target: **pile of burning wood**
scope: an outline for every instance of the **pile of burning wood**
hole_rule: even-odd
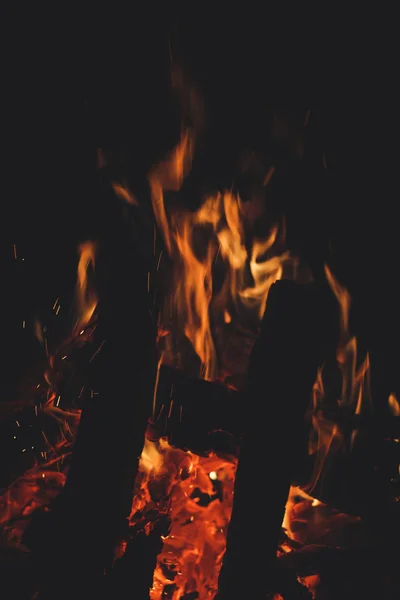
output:
[[[269,222],[259,198],[244,204],[237,193],[222,191],[208,198],[194,211],[185,210],[176,198],[193,160],[193,138],[187,129],[174,151],[149,174],[147,204],[120,183],[106,181],[105,203],[109,208],[108,227],[100,241],[80,247],[77,288],[77,317],[70,340],[52,354],[46,374],[47,391],[24,416],[3,427],[23,440],[29,428],[39,432],[36,460],[25,473],[3,492],[0,516],[3,546],[8,548],[7,565],[30,573],[26,593],[39,599],[125,597],[177,600],[280,598],[390,597],[385,590],[400,589],[396,572],[399,486],[400,408],[393,393],[388,400],[388,410],[375,420],[368,390],[369,357],[359,360],[349,326],[349,296],[326,266],[324,278],[313,282],[283,248],[283,225]],[[269,165],[261,186],[267,185],[275,170]],[[18,562],[10,551],[19,548]]]

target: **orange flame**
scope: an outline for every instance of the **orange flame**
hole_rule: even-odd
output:
[[[177,191],[181,188],[185,175],[190,171],[194,147],[194,139],[189,129],[183,133],[181,140],[165,161],[161,163],[150,172],[149,179],[153,209],[156,220],[159,227],[163,233],[166,247],[170,254],[172,250],[170,234],[170,229],[164,203],[164,191]]]
[[[340,310],[340,341],[339,341],[337,357],[338,361],[343,363],[345,359],[343,353],[348,342],[349,332],[349,315],[351,303],[350,293],[338,282],[327,265],[325,265],[324,270],[328,283],[338,302]]]
[[[265,239],[254,240],[249,249],[245,245],[246,212],[238,195],[228,191],[207,197],[196,212],[185,210],[167,210],[163,191],[179,190],[190,169],[194,148],[194,138],[187,130],[178,145],[166,160],[152,170],[149,177],[154,210],[158,224],[162,232],[168,252],[173,260],[172,286],[166,309],[165,321],[162,325],[163,330],[181,331],[191,343],[201,362],[200,375],[206,379],[216,379],[221,372],[217,361],[214,334],[209,323],[215,323],[222,328],[233,321],[232,309],[251,311],[260,320],[264,312],[269,288],[283,274],[283,265],[290,262],[289,253],[267,256],[278,239],[279,227],[275,224]],[[218,291],[214,291],[214,268],[216,264],[223,273]],[[176,357],[167,352],[166,359],[175,361]]]
[[[370,362],[368,352],[360,365],[358,359],[357,338],[351,335],[349,321],[351,298],[349,293],[337,280],[327,265],[325,265],[325,273],[328,283],[338,302],[340,311],[340,333],[336,356],[341,375],[342,384],[340,397],[336,399],[336,409],[347,415],[358,414],[371,410],[372,405],[370,391]],[[329,454],[343,447],[344,437],[338,425],[325,417],[324,410],[325,394],[323,380],[323,368],[318,373],[313,390],[313,431],[309,446],[309,453],[315,455],[314,471],[307,491],[312,491],[321,474],[326,459]],[[350,447],[352,447],[357,436],[357,429],[351,433]]]
[[[97,297],[94,291],[90,287],[88,279],[88,274],[89,268],[94,269],[95,263],[96,246],[93,242],[87,241],[79,246],[79,259],[77,273],[76,296],[76,301],[78,312],[78,319],[75,330],[84,328],[89,322],[92,317],[97,305]]]
[[[397,417],[400,416],[400,405],[395,394],[393,393],[389,395],[388,402],[390,410],[392,414],[392,415]]]
[[[138,205],[138,202],[135,196],[129,191],[127,187],[115,182],[112,185],[114,191],[117,196],[118,197],[126,202],[131,205],[136,206]]]

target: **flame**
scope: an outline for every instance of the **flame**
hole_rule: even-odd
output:
[[[340,338],[337,350],[337,360],[341,368],[343,381],[341,397],[339,403],[342,406],[351,406],[354,410],[354,414],[360,414],[364,407],[371,407],[371,401],[369,387],[369,374],[370,362],[368,352],[361,364],[357,367],[357,353],[358,353],[356,337],[350,334],[349,321],[349,315],[351,303],[350,294],[336,279],[326,264],[325,267],[325,273],[329,284],[338,301],[340,310]]]
[[[115,182],[112,185],[114,191],[117,196],[121,199],[130,204],[134,206],[138,206],[138,202],[135,196],[131,193],[127,187]]]
[[[393,393],[389,395],[388,402],[390,410],[392,414],[392,415],[397,417],[400,416],[400,405],[395,394]]]
[[[180,141],[164,162],[161,163],[150,172],[149,179],[153,209],[158,226],[163,233],[166,247],[170,254],[172,250],[172,245],[168,220],[164,203],[164,191],[177,191],[181,188],[185,175],[190,171],[194,147],[194,138],[192,133],[188,129],[183,133]]]
[[[163,462],[162,455],[158,450],[156,444],[146,439],[142,453],[140,459],[139,466],[142,471],[151,474],[157,474],[160,472]]]
[[[167,208],[163,191],[179,190],[190,169],[194,148],[194,139],[187,130],[178,145],[168,158],[152,171],[149,176],[154,210],[157,222],[162,232],[167,250],[173,261],[172,285],[165,309],[161,329],[165,332],[171,331],[179,339],[179,331],[189,340],[201,364],[199,375],[206,379],[217,379],[222,373],[221,357],[217,360],[215,329],[222,330],[234,320],[235,314],[244,310],[253,314],[259,323],[265,310],[268,292],[272,283],[282,276],[284,264],[290,263],[289,253],[271,253],[278,240],[281,228],[274,223],[264,239],[254,239],[250,247],[246,246],[246,230],[251,226],[246,216],[249,211],[244,208],[239,195],[230,191],[220,192],[205,198],[196,212]],[[176,366],[180,366],[175,341],[163,356]],[[215,289],[215,269],[219,270],[218,290]],[[216,325],[211,332],[211,323]]]
[[[351,342],[348,340],[349,336],[349,315],[351,303],[351,299],[348,292],[336,279],[327,265],[325,265],[324,270],[328,283],[338,302],[340,310],[340,339],[338,347],[337,358],[338,362],[345,363],[345,358],[344,354],[347,344]]]
[[[241,298],[246,300],[255,302],[258,306],[258,316],[261,319],[265,311],[266,303],[269,289],[273,283],[282,277],[284,260],[289,258],[289,254],[285,253],[280,256],[276,256],[264,261],[262,259],[274,244],[277,238],[278,230],[277,226],[275,226],[266,240],[254,240],[253,245],[250,262],[250,269],[255,285],[240,292]]]
[[[342,385],[340,396],[334,400],[334,409],[339,415],[340,411],[344,416],[358,415],[372,410],[372,403],[370,391],[370,361],[368,352],[360,363],[358,356],[357,338],[350,333],[350,316],[351,298],[349,292],[337,280],[327,265],[325,265],[325,273],[327,281],[338,302],[339,308],[339,340],[336,353],[336,359],[340,372]],[[318,373],[313,389],[313,414],[312,419],[313,429],[309,445],[309,454],[315,454],[315,458],[313,474],[307,487],[307,491],[312,491],[321,475],[328,455],[346,446],[346,438],[339,426],[325,414],[327,399],[324,387],[324,370],[322,367]],[[354,430],[350,435],[348,446],[352,448],[356,440],[358,431]]]
[[[89,268],[94,269],[95,265],[96,246],[93,242],[87,241],[79,246],[79,259],[77,271],[76,298],[76,303],[78,311],[78,319],[74,330],[80,330],[86,326],[92,317],[97,305],[97,296],[89,284],[88,275]]]
[[[171,447],[166,440],[160,440],[159,445],[151,444],[143,451],[147,460],[141,459],[141,478],[138,482],[130,519],[134,523],[136,514],[142,514],[146,507],[153,507],[156,501],[158,511],[170,510],[171,528],[167,536],[163,537],[163,547],[159,557],[150,594],[151,600],[161,600],[165,595],[164,586],[173,584],[175,588],[174,597],[179,598],[187,594],[197,592],[199,598],[213,597],[217,590],[218,582],[218,574],[225,549],[226,530],[229,523],[232,508],[234,477],[236,465],[222,460],[213,455],[202,458],[191,453]],[[164,506],[166,497],[172,499],[171,505]]]

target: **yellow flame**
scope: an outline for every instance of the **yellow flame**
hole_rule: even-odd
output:
[[[154,210],[169,253],[173,260],[173,289],[169,301],[169,318],[175,319],[175,329],[179,328],[190,341],[202,364],[200,375],[209,380],[217,376],[216,354],[210,322],[227,323],[233,321],[229,305],[246,307],[261,319],[265,309],[268,292],[272,283],[282,276],[283,264],[289,260],[289,252],[268,258],[268,254],[278,239],[278,226],[274,225],[266,238],[254,240],[248,249],[245,244],[245,229],[246,211],[242,210],[242,203],[239,196],[228,191],[206,197],[196,212],[171,210],[167,214],[163,190],[178,190],[190,166],[194,146],[192,138],[186,132],[180,143],[167,160],[153,170],[150,176]],[[223,269],[222,283],[217,294],[213,292],[213,266],[217,261]]]
[[[253,301],[257,301],[259,318],[261,319],[265,311],[266,303],[269,290],[272,284],[282,277],[284,260],[289,258],[289,254],[285,253],[279,256],[275,256],[266,260],[261,259],[275,243],[277,238],[278,228],[275,226],[266,240],[254,240],[253,245],[250,262],[250,269],[254,283],[253,287],[249,287],[240,292],[240,296],[244,299]]]
[[[144,445],[140,459],[139,464],[141,471],[151,474],[157,474],[160,472],[163,462],[163,456],[159,451],[156,444],[146,439]]]
[[[180,232],[176,232],[174,237],[181,260],[182,269],[179,278],[176,282],[177,287],[174,296],[178,316],[185,314],[184,333],[191,342],[205,369],[205,378],[210,378],[213,374],[213,364],[215,356],[215,351],[209,321],[209,307],[212,296],[212,279],[211,272],[212,250],[209,246],[206,256],[203,260],[198,259],[193,251],[192,238],[192,227],[191,218],[183,220]]]

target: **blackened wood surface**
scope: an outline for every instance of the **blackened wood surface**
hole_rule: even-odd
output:
[[[284,512],[297,452],[299,448],[302,423],[319,364],[323,357],[327,343],[332,342],[332,333],[327,328],[334,323],[335,311],[329,300],[329,295],[312,286],[300,286],[288,281],[283,281],[273,284],[260,335],[252,353],[248,378],[247,399],[248,404],[244,417],[244,431],[235,484],[232,516],[228,531],[226,552],[220,575],[218,599],[243,598],[261,599],[274,588],[272,574]],[[268,388],[263,384],[268,380]]]
[[[111,193],[106,191],[101,199],[104,212],[104,228],[100,233],[98,256],[96,260],[97,278],[97,290],[99,298],[97,336],[105,342],[96,359],[92,387],[97,393],[83,409],[66,484],[47,517],[28,533],[25,542],[30,544],[46,571],[43,598],[61,597],[81,597],[89,588],[94,595],[96,580],[101,581],[105,569],[110,567],[115,543],[126,527],[132,501],[133,485],[144,440],[144,434],[151,408],[156,362],[155,346],[156,332],[149,302],[148,285],[149,258],[143,240],[134,229],[131,217]],[[64,579],[65,570],[70,574],[64,590],[60,590],[60,580]],[[144,223],[140,235],[146,231]]]

